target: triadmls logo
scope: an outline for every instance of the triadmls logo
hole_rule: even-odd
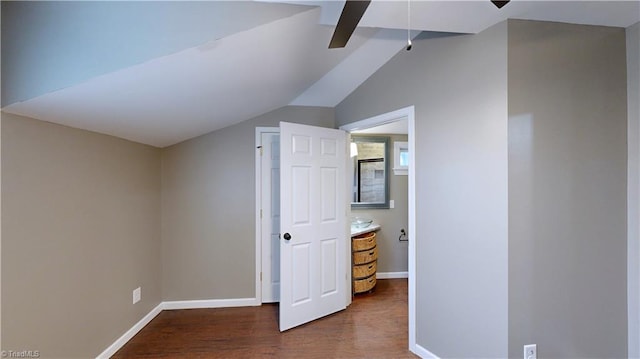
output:
[[[2,358],[39,358],[41,353],[37,350],[23,350],[19,351],[9,350],[3,350],[1,353]]]

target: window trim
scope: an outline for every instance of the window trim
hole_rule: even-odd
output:
[[[400,153],[404,150],[408,151],[409,150],[407,141],[394,141],[394,150],[393,169],[394,175],[408,175],[408,166],[401,166],[400,161]]]

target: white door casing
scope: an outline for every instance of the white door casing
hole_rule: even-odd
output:
[[[261,220],[260,224],[261,246],[261,281],[262,303],[278,302],[280,293],[280,268],[279,255],[280,251],[278,238],[280,225],[280,165],[279,132],[261,132],[260,137],[261,154],[260,161],[260,200]]]
[[[280,189],[281,236],[280,243],[280,331],[286,330],[346,308],[346,247],[346,171],[346,132],[339,130],[281,122]]]

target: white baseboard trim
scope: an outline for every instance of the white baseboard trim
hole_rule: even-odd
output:
[[[414,353],[420,357],[420,358],[427,359],[440,359],[440,358],[428,350],[421,346],[417,344],[416,343],[416,347]]]
[[[393,279],[408,278],[408,272],[377,272],[376,275],[376,279]]]
[[[240,298],[238,299],[225,299],[203,300],[172,301],[163,302],[163,309],[166,310],[194,309],[207,308],[225,308],[232,307],[255,306],[261,305],[260,301],[256,298]]]
[[[105,359],[109,358],[117,352],[121,348],[132,338],[145,326],[159,314],[163,309],[163,303],[161,302],[139,321],[106,349],[101,353],[97,357],[97,359]]]
[[[171,301],[161,302],[144,317],[106,349],[95,358],[98,359],[107,359],[112,356],[163,310],[193,309],[202,308],[219,308],[230,307],[257,306],[261,305],[260,301],[256,298],[242,298],[238,299],[197,300],[177,301]]]

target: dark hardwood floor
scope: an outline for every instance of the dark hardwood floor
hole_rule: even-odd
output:
[[[111,358],[417,358],[408,350],[407,279],[379,280],[373,293],[357,295],[350,306],[345,310],[282,333],[278,329],[278,305],[274,304],[252,307],[163,311]]]

